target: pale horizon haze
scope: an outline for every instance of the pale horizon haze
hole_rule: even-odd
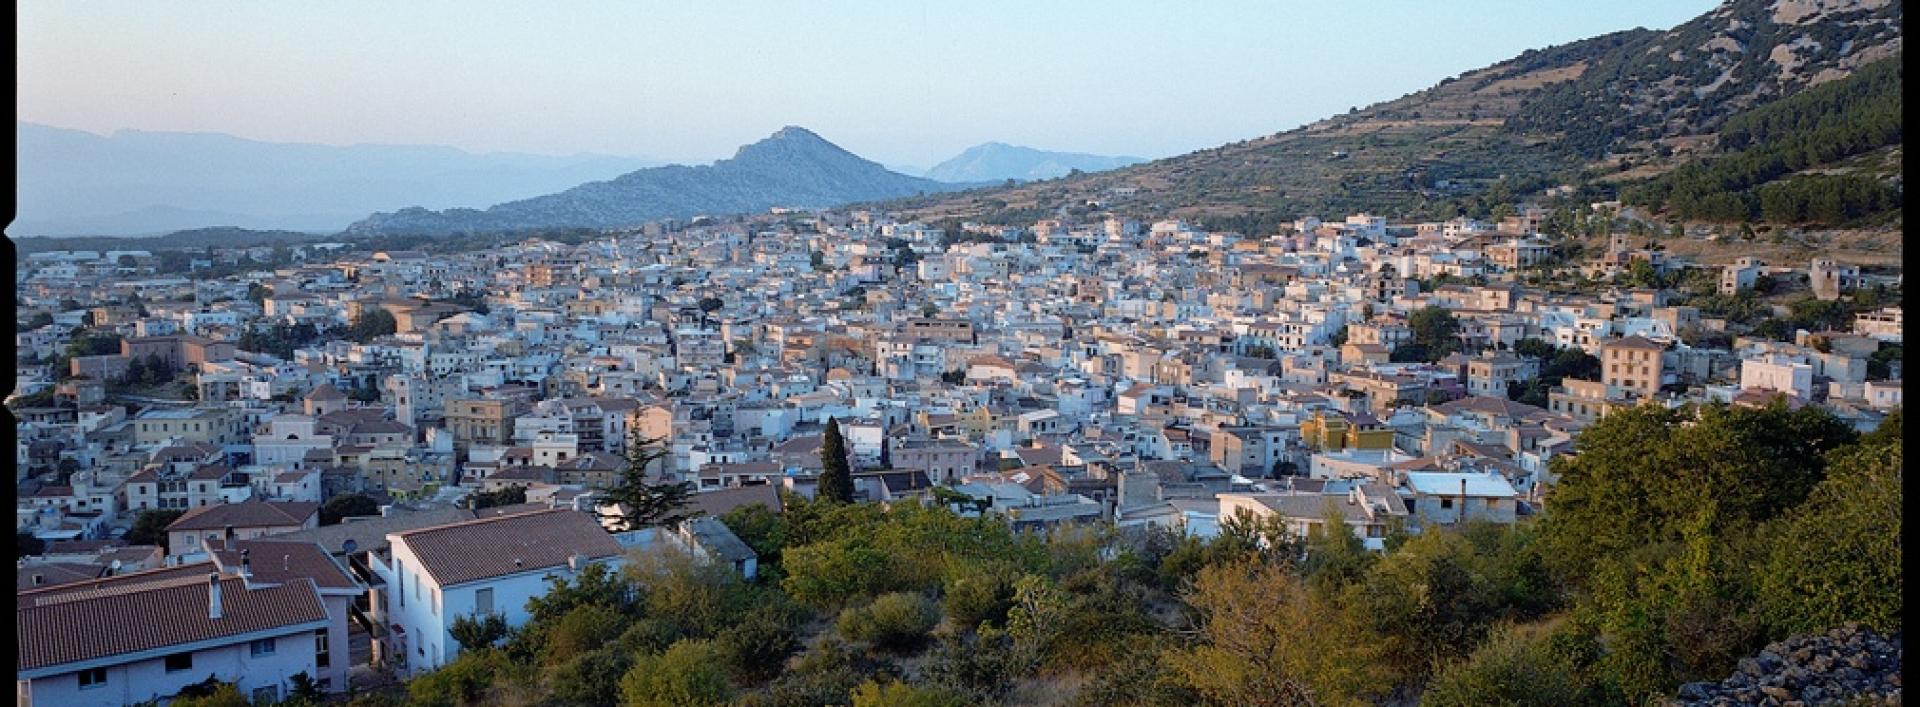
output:
[[[998,141],[1052,150],[1160,158],[1281,131],[1407,93],[1524,51],[1636,27],[1667,29],[1716,6],[1709,1],[1624,0],[1599,4],[1481,0],[1441,3],[1394,0],[1343,3],[847,2],[575,2],[556,5],[498,2],[116,2],[31,0],[18,4],[17,119],[105,134],[121,129],[225,133],[260,141],[447,145],[475,152],[602,153],[698,164],[721,158],[785,125],[801,125],[853,152],[882,163],[928,167],[978,143]]]

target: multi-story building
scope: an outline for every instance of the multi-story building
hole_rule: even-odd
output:
[[[1662,360],[1665,347],[1643,337],[1632,336],[1604,342],[1601,346],[1602,381],[1606,386],[1609,397],[1651,397],[1660,391],[1664,372]]]

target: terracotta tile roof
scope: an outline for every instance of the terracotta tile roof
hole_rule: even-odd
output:
[[[405,544],[439,585],[444,587],[526,571],[564,566],[575,552],[591,560],[621,555],[623,549],[591,515],[568,509],[555,509],[458,523],[395,534],[392,541]]]
[[[309,502],[280,502],[250,501],[241,503],[213,505],[192,509],[168,526],[167,531],[222,529],[229,525],[237,527],[300,526],[317,513],[320,504]]]
[[[312,580],[316,586],[325,589],[354,589],[360,586],[316,542],[277,540],[238,540],[229,548],[211,552],[215,564],[224,570],[237,573],[241,567],[241,551],[247,552],[254,583],[282,584],[304,578]]]
[[[198,563],[164,572],[174,576],[154,580],[151,573],[140,573],[16,594],[17,671],[26,679],[66,671],[69,664],[277,629],[323,628],[328,622],[326,611],[312,582],[305,579],[277,586],[248,589],[243,578],[228,577],[218,580],[223,617],[209,618],[211,563]]]

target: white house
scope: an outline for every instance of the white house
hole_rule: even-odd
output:
[[[1412,491],[1413,513],[1422,524],[1452,525],[1464,520],[1485,520],[1510,524],[1516,522],[1518,494],[1510,482],[1497,472],[1476,473],[1460,472],[1407,472],[1405,476],[1405,486]]]
[[[239,575],[221,575],[211,563],[196,563],[17,593],[16,702],[23,706],[116,706],[172,697],[185,687],[212,678],[237,684],[243,695],[271,700],[287,694],[296,674],[319,675],[321,650],[330,621],[322,597],[310,579],[260,586]],[[345,654],[330,657],[336,663],[345,663]]]
[[[1805,401],[1813,400],[1813,385],[1814,372],[1811,364],[1798,358],[1779,354],[1769,354],[1761,358],[1744,360],[1741,365],[1740,384],[1741,389],[1753,389],[1783,392]]]
[[[449,631],[457,617],[499,614],[513,628],[528,622],[527,601],[548,591],[547,577],[571,578],[589,564],[605,564],[616,569],[623,561],[623,548],[590,514],[569,509],[554,509],[454,523],[390,534],[388,557],[370,556],[369,565],[385,583],[371,594],[372,616],[393,629],[376,644],[375,657],[405,676],[444,665],[462,650]]]

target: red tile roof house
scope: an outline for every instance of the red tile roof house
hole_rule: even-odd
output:
[[[20,592],[16,596],[17,705],[120,705],[171,698],[185,687],[212,678],[237,684],[244,695],[277,699],[291,691],[296,673],[328,682],[324,687],[336,692],[346,689],[346,603],[362,589],[312,543],[242,542],[229,552],[237,559],[240,549],[248,550],[251,572],[218,559]]]
[[[204,559],[206,551],[216,541],[243,540],[318,527],[319,503],[248,501],[240,503],[211,505],[191,509],[167,526],[169,556],[176,561],[192,561]]]
[[[529,619],[525,602],[548,591],[547,576],[571,578],[589,564],[605,564],[617,570],[624,562],[624,549],[591,514],[567,509],[555,509],[465,521],[389,534],[388,552],[369,557],[369,565],[382,582],[374,587],[371,616],[388,629],[375,645],[374,659],[404,676],[439,667],[454,658],[462,648],[449,633],[456,617],[500,614],[511,627],[520,627]]]

